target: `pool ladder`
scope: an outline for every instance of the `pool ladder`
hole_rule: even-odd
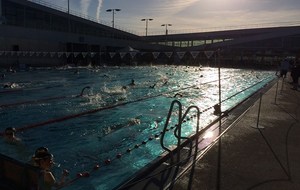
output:
[[[194,133],[199,134],[200,116],[201,113],[200,110],[197,106],[192,106],[188,107],[186,111],[183,113],[182,103],[177,100],[174,100],[171,104],[164,128],[163,127],[162,134],[160,140],[161,147],[170,154],[171,158],[171,164],[176,163],[180,163],[184,164],[186,163],[182,163],[180,151],[185,147],[189,147],[188,157],[190,157],[192,153],[193,144],[190,138],[182,136],[182,124],[186,122],[186,121],[191,119],[188,116],[188,115],[192,109],[196,109],[196,114],[192,114],[196,117],[196,132]],[[166,146],[165,147],[164,139],[165,135],[169,130],[168,126],[169,126],[170,121],[175,105],[179,106],[178,107],[178,123],[175,125],[174,134],[177,140],[177,146],[173,151]],[[174,153],[176,153],[176,160],[174,160]]]

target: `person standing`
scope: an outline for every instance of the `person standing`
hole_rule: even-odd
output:
[[[280,77],[286,78],[287,76],[287,72],[288,72],[290,68],[290,64],[287,58],[286,58],[281,62],[280,67]]]
[[[299,63],[297,64],[296,62],[295,66],[291,69],[291,76],[293,81],[292,82],[293,87],[292,88],[293,90],[297,90],[298,88],[299,83],[298,83],[300,76],[300,67]]]

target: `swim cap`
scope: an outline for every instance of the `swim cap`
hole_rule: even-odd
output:
[[[37,148],[34,155],[33,154],[33,158],[36,160],[39,160],[48,158],[52,158],[53,156],[49,151],[47,147],[41,147]]]
[[[12,127],[9,127],[5,129],[5,134],[12,134],[16,132],[16,129]]]
[[[16,132],[16,129],[12,127],[8,127],[4,130],[7,131],[11,131]]]
[[[38,153],[34,155],[34,159],[37,160],[42,160],[50,158],[53,158],[53,155],[48,152],[38,152]]]
[[[47,147],[40,147],[36,149],[35,154],[36,156],[36,154],[44,152],[48,152],[49,154],[49,151]]]

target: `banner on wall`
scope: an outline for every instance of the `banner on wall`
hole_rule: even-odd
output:
[[[157,58],[160,54],[160,52],[152,52],[153,55],[156,60]]]
[[[87,58],[86,57],[88,54],[88,52],[82,52],[83,58]]]
[[[43,52],[43,55],[44,57],[48,55],[48,52]]]
[[[59,52],[57,53],[59,58],[61,58],[64,53],[63,52]]]
[[[30,51],[29,54],[29,56],[33,56],[35,53],[36,52]]]
[[[112,58],[117,54],[115,52],[109,52],[110,57]]]
[[[0,55],[1,57],[4,53],[4,51],[0,51]]]
[[[199,54],[199,51],[192,51],[190,52],[194,60]]]
[[[29,52],[27,51],[23,51],[22,54],[23,56],[27,56]]]
[[[214,53],[214,51],[204,51],[204,53],[209,60]]]
[[[74,52],[74,56],[75,58],[80,54],[82,53],[78,52]]]
[[[186,52],[177,52],[178,57],[181,59],[183,58]]]
[[[123,59],[123,57],[128,53],[126,52],[121,52],[119,53],[121,58]]]
[[[164,52],[167,57],[170,58],[173,54],[173,52]]]
[[[70,52],[66,52],[67,59],[68,58],[70,57],[72,53]]]
[[[131,58],[134,58],[137,53],[138,52],[130,52]]]
[[[54,58],[53,57],[55,56],[56,52],[50,52],[50,57]]]
[[[97,54],[95,52],[91,52],[91,58],[92,58]],[[101,56],[101,53],[100,54]]]

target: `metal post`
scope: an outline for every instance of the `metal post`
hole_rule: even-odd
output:
[[[68,20],[68,32],[72,31],[70,29],[70,5],[69,0],[68,1],[68,6],[67,4],[68,8],[67,6]]]
[[[147,37],[148,24],[148,18],[146,21],[146,35]]]
[[[282,77],[282,82],[281,89],[280,93],[282,93],[284,85],[284,81],[285,77]]]
[[[146,21],[146,29],[145,27],[146,32],[146,36],[147,36],[148,26],[148,21],[152,21],[154,19],[148,18],[144,18],[146,19],[141,19],[141,21]]]
[[[165,45],[167,45],[167,40],[168,30],[168,26],[172,26],[172,24],[163,24],[160,26],[165,26],[166,30],[165,35],[166,36],[165,41]]]
[[[2,15],[2,0],[0,0],[0,26],[3,22],[4,23]]]
[[[222,122],[221,121],[222,112],[221,105],[222,102],[221,97],[221,78],[220,61],[220,50],[218,49],[215,53],[215,62],[218,62],[218,72],[219,88],[219,106],[220,110],[219,115],[219,136],[222,132],[221,127]],[[216,184],[217,190],[220,190],[221,188],[221,156],[222,150],[221,146],[222,144],[222,140],[221,142],[222,137],[219,137],[218,142],[218,159],[217,176],[217,186]],[[217,60],[218,58],[218,61]],[[216,63],[215,64],[216,66]]]
[[[121,11],[121,9],[107,9],[106,12],[112,12],[112,26],[114,29],[114,19],[115,11]]]
[[[275,104],[277,104],[277,98],[278,92],[279,80],[277,80],[276,90],[275,97]]]
[[[260,95],[259,106],[257,119],[257,123],[256,127],[259,128],[259,123],[261,108],[262,96],[262,92]]]
[[[112,13],[113,17],[112,22],[112,26],[114,29],[114,19],[115,11],[114,13],[115,9],[113,9]]]

